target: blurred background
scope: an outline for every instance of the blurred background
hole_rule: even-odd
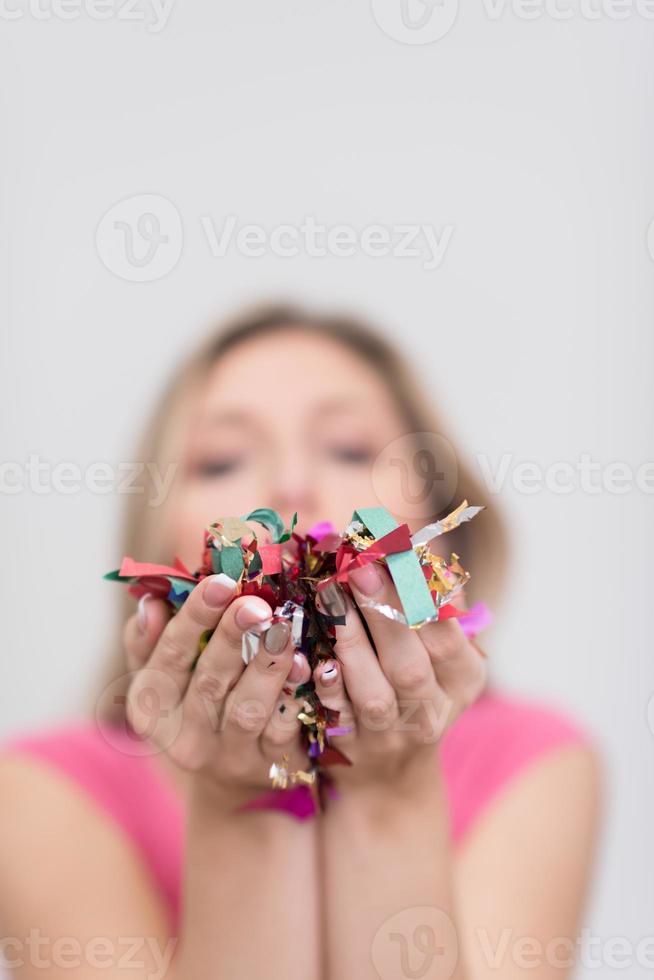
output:
[[[209,6],[196,0],[41,0],[7,0],[0,13],[0,96],[5,149],[0,159],[2,278],[2,586],[4,626],[0,736],[12,734],[83,712],[96,685],[120,596],[100,576],[120,562],[121,480],[152,402],[177,360],[216,318],[259,299],[291,299],[368,315],[410,351],[458,443],[511,522],[515,547],[507,598],[486,641],[496,678],[508,689],[558,704],[595,731],[608,770],[606,826],[594,892],[584,923],[592,944],[578,975],[646,977],[653,966],[654,671],[646,625],[651,568],[654,481],[652,403],[654,281],[654,6],[630,0],[480,0],[472,3],[377,0],[359,5],[290,0]]]

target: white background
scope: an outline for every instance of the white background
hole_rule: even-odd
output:
[[[144,414],[181,351],[203,332],[209,319],[253,298],[288,296],[367,312],[410,346],[468,456],[549,465],[588,454],[603,467],[620,460],[634,469],[652,457],[652,260],[646,241],[654,210],[654,145],[652,121],[654,23],[627,3],[624,21],[602,13],[594,21],[571,0],[572,19],[526,19],[507,6],[502,17],[490,16],[481,0],[466,3],[448,34],[432,43],[405,43],[382,29],[366,3],[255,0],[245,5],[178,0],[162,30],[152,32],[153,9],[142,0],[134,21],[118,5],[104,22],[84,11],[75,19],[38,19],[21,0],[7,0],[0,25],[1,103],[5,148],[0,158],[3,267],[2,458],[23,465],[31,453],[53,462],[129,461]],[[607,769],[607,824],[594,895],[584,922],[602,946],[621,936],[633,945],[652,932],[654,738],[646,716],[654,681],[647,631],[651,586],[652,496],[633,486],[625,492],[520,493],[509,470],[500,498],[514,530],[515,552],[509,599],[492,634],[494,670],[507,688],[560,704],[592,728],[602,745]],[[117,589],[101,581],[101,573],[119,563],[119,495],[38,493],[29,489],[2,497],[2,734],[12,734],[83,710],[97,676],[114,614]],[[426,270],[423,257],[247,256],[231,247],[223,258],[212,256],[200,219],[208,214],[219,232],[229,214],[269,230],[311,216],[319,223],[365,226],[422,223],[454,229],[440,268]],[[152,282],[130,282],[106,268],[95,244],[99,221],[118,201],[144,194],[162,195],[179,211],[184,244],[170,273]],[[629,969],[584,967],[579,975],[646,977],[633,952]],[[397,24],[399,0],[375,3],[381,22]]]

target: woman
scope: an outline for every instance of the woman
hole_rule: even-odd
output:
[[[280,810],[240,808],[269,787],[269,763],[299,754],[298,703],[288,691],[309,679],[310,668],[283,628],[273,633],[267,654],[244,667],[240,654],[242,632],[272,612],[262,598],[236,597],[224,575],[206,578],[172,620],[161,600],[144,597],[126,621],[122,659],[113,665],[100,705],[103,723],[77,722],[6,743],[1,763],[0,912],[7,962],[22,977],[146,977],[251,979],[263,975],[341,980],[413,977],[500,978],[569,976],[591,868],[599,810],[598,767],[593,747],[577,727],[551,710],[500,696],[486,688],[484,657],[454,619],[409,630],[362,604],[366,597],[397,604],[390,577],[375,565],[353,572],[349,583],[360,610],[349,604],[345,625],[337,627],[336,659],[317,668],[314,677],[321,699],[353,727],[338,743],[354,765],[332,768],[338,795],[318,818],[299,820]],[[130,497],[125,553],[142,560],[168,562],[176,553],[191,569],[199,565],[203,528],[218,517],[268,506],[288,520],[297,511],[299,533],[325,519],[344,529],[357,506],[378,505],[371,483],[372,464],[386,445],[399,438],[409,466],[421,432],[440,432],[402,359],[374,331],[347,318],[322,316],[291,306],[255,310],[229,324],[177,375],[151,427],[140,458],[177,467],[170,493],[153,507],[153,493]],[[472,571],[470,593],[492,604],[501,576],[505,533],[492,506],[472,523],[460,526],[447,541]],[[454,495],[435,480],[429,519],[466,498],[479,505],[486,495],[460,466]],[[216,628],[193,673],[189,671],[202,631]],[[132,727],[149,733],[143,754],[124,725],[125,706]],[[382,504],[402,516],[404,503],[388,485]],[[411,725],[399,723],[406,703],[415,706]]]

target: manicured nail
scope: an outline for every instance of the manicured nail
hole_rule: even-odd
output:
[[[339,584],[335,582],[330,582],[326,585],[318,588],[318,595],[321,604],[327,614],[332,617],[337,618],[345,615],[346,611],[346,607],[344,599],[343,590]]]
[[[335,661],[330,661],[323,669],[320,676],[321,683],[327,686],[331,685],[337,680],[338,674],[338,668]]]
[[[371,596],[375,594],[381,589],[383,582],[380,572],[373,562],[359,567],[350,572],[349,577],[357,589],[366,595]]]
[[[305,667],[305,659],[302,654],[296,653],[293,657],[293,664],[286,679],[292,683],[296,683],[301,680]]]
[[[209,578],[203,592],[203,598],[206,604],[215,608],[224,605],[234,592],[236,587],[236,582],[224,573],[220,573]]]
[[[137,621],[139,630],[141,634],[145,634],[147,630],[148,613],[147,606],[147,601],[152,597],[150,593],[146,593],[139,599],[137,609]]]
[[[254,601],[248,600],[239,606],[235,616],[235,620],[238,627],[244,630],[248,629],[256,624],[259,624],[270,618],[271,614],[269,607],[263,607]]]
[[[264,647],[268,653],[275,654],[281,653],[286,647],[290,638],[291,632],[290,626],[288,622],[282,620],[274,623],[266,630],[263,636]]]

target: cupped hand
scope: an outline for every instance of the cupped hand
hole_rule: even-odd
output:
[[[365,603],[372,601],[401,609],[399,599],[388,571],[376,562],[354,570],[348,579],[357,605],[347,595],[346,625],[336,626],[335,659],[318,665],[313,675],[321,703],[340,712],[338,727],[351,728],[351,732],[332,737],[332,744],[346,754],[353,766],[332,766],[329,771],[337,784],[363,786],[372,784],[410,788],[431,766],[437,754],[438,743],[448,726],[482,693],[486,682],[485,662],[479,650],[467,639],[455,618],[434,622],[415,629],[388,618]],[[367,637],[365,622],[373,642]]]
[[[125,625],[124,640],[132,678],[127,697],[127,718],[134,732],[161,750],[180,768],[194,773],[236,802],[243,802],[271,786],[267,770],[286,753],[293,768],[303,768],[307,757],[300,740],[299,703],[293,696],[294,689],[310,677],[310,668],[303,654],[295,654],[287,621],[276,622],[263,634],[256,657],[246,666],[242,658],[242,633],[271,619],[273,610],[263,599],[250,595],[234,598],[234,582],[221,574],[206,577],[191,593],[179,611],[172,617],[165,602],[152,597],[141,598],[138,611]],[[201,636],[210,630],[214,631],[198,659]]]

